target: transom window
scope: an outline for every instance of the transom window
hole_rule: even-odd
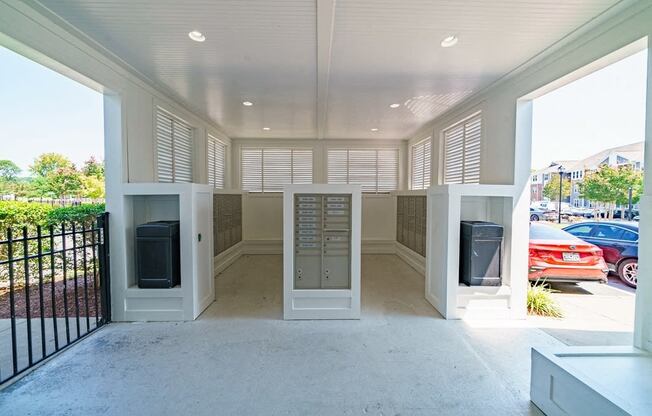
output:
[[[362,192],[371,193],[387,193],[398,189],[398,176],[399,154],[398,149],[329,149],[327,165],[329,184],[361,184]]]
[[[410,189],[415,190],[427,189],[430,185],[431,173],[432,139],[433,138],[429,137],[421,141],[411,147],[411,180]]]
[[[243,148],[241,152],[241,175],[242,189],[251,192],[281,192],[285,184],[311,184],[313,180],[313,149],[271,148]]]
[[[479,184],[480,178],[481,142],[482,122],[481,115],[476,115],[443,131],[444,139],[444,184]]]

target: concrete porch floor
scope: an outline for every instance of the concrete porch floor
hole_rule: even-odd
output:
[[[0,392],[0,415],[66,414],[143,415],[211,414],[228,415],[433,415],[541,414],[529,401],[530,347],[563,345],[538,328],[473,328],[460,321],[444,321],[424,299],[424,278],[394,255],[364,255],[362,266],[362,319],[358,321],[282,321],[282,257],[278,255],[244,256],[217,278],[217,300],[197,321],[182,323],[112,323]]]

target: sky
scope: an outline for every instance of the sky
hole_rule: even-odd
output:
[[[644,140],[645,118],[647,52],[644,50],[606,67],[534,100],[533,124],[532,169],[546,168],[553,160],[573,160],[582,159],[609,148],[632,143]]]
[[[29,166],[38,155],[48,152],[63,153],[79,167],[92,156],[99,160],[104,160],[103,135],[103,98],[102,94],[7,49],[0,46],[0,160],[10,159],[22,169],[21,176],[29,176]]]

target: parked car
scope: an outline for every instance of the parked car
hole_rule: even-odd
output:
[[[545,210],[532,207],[530,207],[530,221],[539,221],[545,218],[546,211]]]
[[[631,287],[637,287],[638,254],[639,225],[635,222],[614,221],[600,222],[594,222],[590,221],[575,224],[564,228],[565,231],[589,243],[591,243],[601,248],[604,253],[604,258],[611,271],[615,272],[624,283]]]
[[[574,207],[572,208],[571,209],[571,215],[573,216],[587,218],[591,218],[595,215],[591,209],[587,208]]]
[[[530,223],[529,257],[529,281],[544,280],[548,282],[567,282],[594,281],[606,283],[609,269],[603,258],[603,251],[595,245],[582,240],[565,231],[544,224]]]

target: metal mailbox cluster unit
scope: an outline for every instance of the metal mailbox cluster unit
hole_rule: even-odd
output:
[[[284,198],[284,319],[358,319],[360,312],[360,190],[359,186],[341,185],[295,185],[286,187]]]
[[[242,195],[238,194],[214,194],[214,208],[213,217],[214,227],[213,231],[214,241],[214,257],[222,253],[242,240]]]
[[[399,195],[397,198],[397,241],[401,244],[409,248],[413,251],[425,257],[426,247],[426,220],[427,216],[426,203],[426,195],[417,195],[413,196]]]

